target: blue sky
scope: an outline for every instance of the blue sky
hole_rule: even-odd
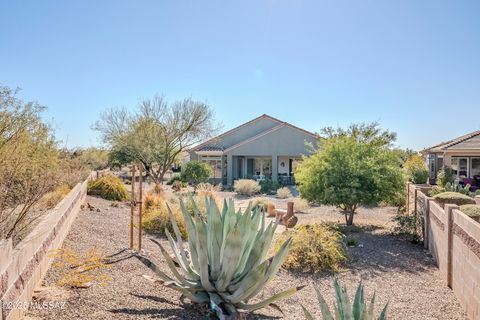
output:
[[[100,144],[96,135],[90,128],[102,110],[115,106],[135,107],[140,99],[159,93],[172,100],[188,97],[207,102],[215,109],[217,119],[228,129],[261,114],[266,113],[312,131],[328,126],[345,126],[352,122],[379,121],[383,127],[398,132],[398,146],[418,149],[480,128],[480,1],[377,0],[283,1],[262,0],[244,1],[20,1],[1,0],[0,5],[0,84],[22,88],[21,96],[26,99],[34,99],[49,107],[44,117],[54,123],[58,138],[70,147]]]

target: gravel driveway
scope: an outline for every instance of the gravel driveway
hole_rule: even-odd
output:
[[[388,213],[383,210],[363,209],[358,216],[358,222],[379,221],[377,228],[354,234],[360,245],[349,249],[352,260],[349,270],[337,276],[347,287],[351,297],[359,280],[362,278],[368,298],[376,291],[376,308],[378,313],[383,304],[389,302],[388,313],[389,319],[425,320],[430,319],[466,319],[452,291],[443,284],[431,257],[422,247],[398,239],[385,232],[384,226],[389,221]],[[50,268],[44,281],[45,288],[39,295],[39,299],[45,301],[67,301],[65,310],[32,310],[28,315],[29,319],[201,319],[208,317],[205,308],[192,304],[188,300],[181,302],[176,291],[160,286],[153,285],[142,277],[143,274],[153,274],[136,259],[128,259],[112,265],[108,273],[112,280],[105,286],[95,285],[87,289],[64,289],[56,285],[60,275],[59,269]],[[111,207],[110,202],[89,196],[86,201],[101,211],[82,210],[73,225],[63,246],[79,251],[86,251],[94,247],[111,254],[128,247],[128,231],[130,210],[128,206]],[[281,271],[262,294],[265,297],[284,289],[299,285],[308,285],[292,298],[278,302],[284,314],[272,308],[265,308],[254,314],[249,315],[247,319],[303,319],[300,303],[305,306],[321,320],[320,312],[312,285],[319,286],[327,301],[333,304],[334,294],[332,286],[333,276],[328,274],[306,274]],[[338,216],[331,207],[318,207],[299,219],[303,222],[322,219],[335,220]],[[163,270],[168,270],[166,265],[159,260],[158,251],[147,234],[144,238],[144,248],[154,256]]]

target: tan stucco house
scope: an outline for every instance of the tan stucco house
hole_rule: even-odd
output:
[[[469,182],[475,183],[480,187],[480,130],[479,130],[431,147],[421,151],[422,154],[427,158],[430,174],[430,182],[435,183],[439,171],[445,166],[450,167],[457,176],[460,181],[469,180],[474,180]]]
[[[293,173],[303,155],[309,155],[312,150],[306,145],[309,143],[315,145],[318,137],[313,133],[265,114],[230,130],[189,150],[190,160],[201,160],[207,162],[212,167],[212,175],[210,179],[212,183],[221,183],[225,185],[232,185],[234,180],[243,178],[259,180],[269,179],[287,184],[294,183]]]

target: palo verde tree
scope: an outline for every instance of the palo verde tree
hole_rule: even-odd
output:
[[[162,183],[164,175],[187,149],[207,138],[216,130],[213,111],[208,105],[191,99],[187,99],[169,104],[160,96],[156,95],[153,99],[146,99],[140,104],[135,112],[130,112],[124,108],[111,109],[104,112],[94,126],[102,135],[103,141],[111,147],[111,160],[121,163],[127,163],[133,161],[141,162],[147,174],[152,178],[155,183]]]
[[[346,225],[352,225],[355,212],[362,205],[375,205],[383,201],[389,201],[394,199],[403,186],[404,182],[402,171],[398,164],[398,156],[390,149],[397,136],[393,133],[381,130],[376,122],[369,124],[359,124],[351,125],[347,130],[329,128],[323,129],[323,135],[319,142],[319,150],[311,156],[305,158],[302,164],[297,170],[296,179],[299,184],[301,196],[310,201],[330,205],[334,205],[341,209],[345,216]]]
[[[25,235],[32,224],[39,217],[38,210],[34,210],[34,206],[38,203],[42,196],[54,188],[57,180],[58,162],[58,152],[51,128],[41,120],[40,114],[45,108],[37,103],[23,101],[17,95],[18,91],[7,87],[0,86],[0,219],[0,240],[6,238],[12,238],[15,243],[20,237]]]

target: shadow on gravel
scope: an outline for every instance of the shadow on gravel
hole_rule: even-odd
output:
[[[365,278],[378,276],[384,273],[393,272],[422,273],[436,267],[434,260],[428,252],[424,249],[422,244],[414,244],[387,233],[365,232],[361,232],[353,235],[358,241],[359,246],[348,248],[348,250],[352,260],[349,267],[352,273],[360,272]]]

